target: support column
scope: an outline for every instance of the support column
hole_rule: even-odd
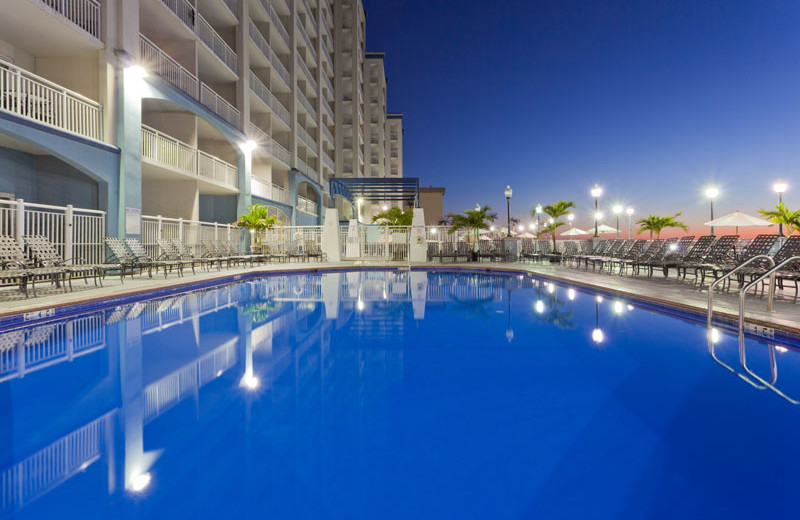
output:
[[[142,180],[141,165],[141,95],[143,79],[137,75],[131,68],[116,68],[116,75],[118,116],[117,123],[117,133],[119,146],[122,151],[120,161],[120,181],[118,219],[118,228],[114,234],[121,237],[126,236],[141,237]]]
[[[321,245],[322,252],[327,256],[328,261],[337,262],[341,261],[341,251],[339,241],[339,231],[338,214],[336,208],[325,208],[325,217],[322,230]]]
[[[414,208],[413,213],[411,234],[409,248],[409,260],[412,262],[425,262],[427,259],[427,244],[425,232],[425,227],[424,212],[423,208]]]

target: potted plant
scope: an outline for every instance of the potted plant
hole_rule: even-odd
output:
[[[236,227],[249,228],[251,235],[251,249],[258,252],[262,252],[263,231],[271,228],[277,223],[277,218],[273,216],[269,216],[266,206],[258,204],[251,205],[249,213],[240,215],[238,220],[233,224]]]

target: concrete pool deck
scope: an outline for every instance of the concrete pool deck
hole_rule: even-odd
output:
[[[39,283],[36,298],[27,298],[11,287],[0,291],[0,317],[47,310],[55,307],[101,301],[106,299],[147,293],[158,289],[188,287],[199,282],[211,282],[251,273],[270,273],[312,271],[323,269],[357,269],[362,267],[408,268],[409,264],[394,262],[349,262],[316,262],[285,264],[268,264],[251,267],[238,267],[229,269],[202,271],[180,277],[173,275],[166,279],[161,275],[150,277],[138,275],[121,283],[119,277],[107,276],[102,287],[95,287],[93,282],[73,281],[74,291],[65,293],[49,284]],[[497,270],[530,273],[588,289],[617,293],[621,296],[642,300],[656,304],[676,307],[704,317],[707,307],[707,291],[696,286],[690,281],[680,281],[672,277],[665,279],[658,274],[652,278],[624,276],[574,269],[555,264],[541,263],[487,263],[435,263],[411,264],[412,268],[492,271]],[[766,298],[747,296],[746,320],[757,332],[770,334],[770,328],[800,336],[800,302],[793,303],[793,289],[776,296],[773,312],[766,312]],[[738,293],[734,290],[727,293],[718,292],[715,296],[715,316],[735,320],[738,314]]]

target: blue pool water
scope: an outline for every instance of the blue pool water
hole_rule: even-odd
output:
[[[74,518],[220,519],[553,518],[609,519],[672,518],[797,518],[796,491],[800,483],[800,409],[790,401],[800,397],[800,354],[789,345],[748,339],[741,350],[735,337],[722,333],[709,348],[706,329],[700,324],[623,301],[520,276],[431,272],[364,271],[267,277],[159,299],[138,302],[0,334],[0,518],[33,519]]]

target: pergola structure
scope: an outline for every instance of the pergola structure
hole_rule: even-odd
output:
[[[355,205],[360,198],[366,203],[405,203],[413,207],[419,207],[419,178],[330,178],[330,193],[332,200],[335,195],[339,195],[349,200],[351,204]]]

